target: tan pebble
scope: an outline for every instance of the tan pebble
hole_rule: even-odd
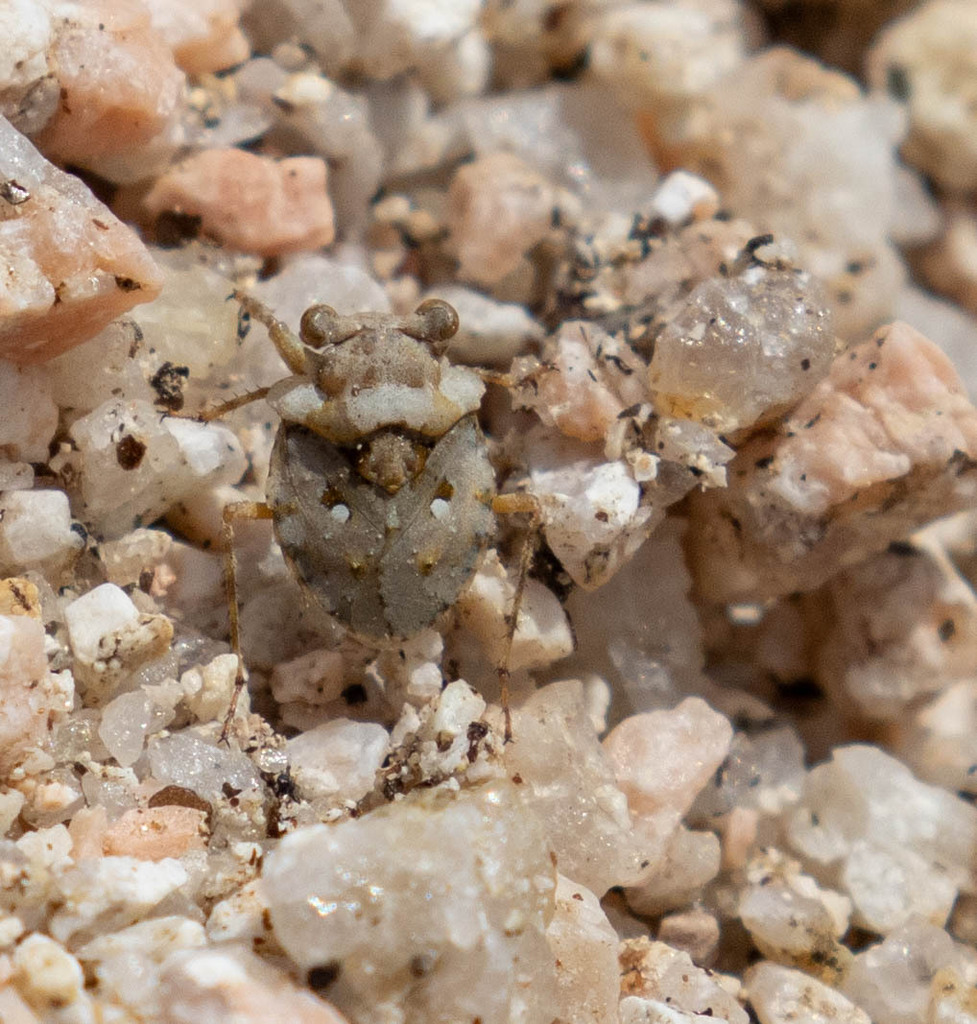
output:
[[[602,380],[602,370],[590,351],[584,325],[575,325],[577,330],[561,330],[553,345],[549,346],[550,357],[547,361],[547,371],[539,375],[535,383],[535,402],[545,407],[560,431],[568,436],[585,441],[604,440],[625,406]]]
[[[738,869],[745,865],[751,849],[756,841],[759,815],[755,809],[744,807],[734,807],[730,813],[723,816],[718,825],[722,843],[722,864],[724,869]]]
[[[695,964],[707,966],[714,955],[720,939],[720,930],[718,920],[711,914],[699,908],[688,911],[670,914],[662,918],[658,933],[658,940],[687,953]]]
[[[49,735],[49,724],[65,712],[65,698],[54,677],[50,674],[44,648],[44,630],[41,622],[26,616],[0,616],[0,776],[5,776],[27,756],[31,748],[46,745]]]
[[[970,208],[951,208],[945,210],[945,227],[937,240],[923,250],[920,261],[922,274],[935,291],[952,298],[972,312],[977,311],[977,216]]]
[[[74,814],[68,826],[68,830],[72,841],[72,858],[76,861],[103,856],[103,845],[108,822],[107,812],[103,806],[82,808]]]
[[[201,218],[202,232],[231,248],[266,256],[321,248],[332,243],[334,236],[333,208],[326,189],[328,168],[320,158],[300,157],[278,160],[235,149],[210,149],[194,155],[175,166],[159,178],[143,201],[143,209],[151,218],[169,210]]]
[[[129,152],[143,150],[172,133],[178,120],[184,80],[165,41],[152,29],[147,5],[127,0],[92,0],[64,5],[68,14],[49,54],[49,61],[56,69],[62,97],[56,112],[35,141],[47,156],[63,164],[71,163],[111,175],[115,161],[127,161]],[[133,180],[138,174],[115,176],[113,180]],[[166,142],[165,149],[169,152],[173,143]]]
[[[11,986],[0,990],[0,1020],[5,1024],[40,1024],[39,1019]]]
[[[15,973],[15,981],[20,991],[33,1007],[49,1013],[78,1003],[83,993],[84,978],[79,962],[56,941],[39,933],[34,933],[19,944],[12,957]]]
[[[930,0],[926,3],[906,5],[915,9],[905,17],[888,21],[866,57],[868,79],[875,88],[898,94],[908,113],[909,131],[902,148],[903,158],[912,166],[918,167],[948,191],[970,192],[977,183],[977,124],[974,101],[974,83],[977,72],[977,10],[969,0]]]
[[[246,60],[250,53],[250,46],[239,26],[241,4],[235,0],[153,0],[151,8],[153,26],[171,48],[177,64],[189,74],[197,75],[224,70]]]
[[[461,167],[456,174],[449,191],[449,220],[460,263],[460,277],[481,284],[495,284],[519,267],[524,254],[546,236],[550,228],[556,192],[544,177],[512,154],[497,153]]]
[[[687,953],[644,937],[622,941],[619,950],[622,996],[637,996],[669,1004],[672,1010],[687,1014],[701,1014],[725,1020],[730,1024],[748,1024],[750,1018],[735,998],[723,989],[722,976],[695,966]]]
[[[12,616],[28,616],[35,619],[41,619],[41,610],[38,589],[33,583],[26,579],[15,577],[0,580],[0,614]]]
[[[103,853],[107,856],[129,856],[144,860],[158,860],[171,857],[179,857],[191,850],[205,849],[206,844],[204,833],[205,813],[192,808],[175,806],[162,806],[148,809],[134,809],[126,812],[106,830],[103,842]]]
[[[681,818],[692,804],[696,796],[725,758],[732,738],[732,729],[727,719],[715,711],[701,698],[688,698],[671,711],[657,711],[630,716],[617,725],[604,741],[603,747],[611,762],[617,783],[627,796],[631,812],[642,817],[666,810]]]

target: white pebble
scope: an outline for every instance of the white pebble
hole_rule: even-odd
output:
[[[711,218],[720,208],[719,195],[713,186],[703,178],[685,171],[675,171],[667,176],[652,196],[649,212],[654,217],[660,218],[672,227],[678,227],[691,220],[702,220]]]
[[[51,389],[43,370],[31,367],[18,367],[0,359],[0,450],[9,458],[29,462],[46,462],[49,455],[48,447],[57,429],[59,411],[51,396]]]
[[[60,941],[68,941],[74,934],[94,928],[101,932],[109,932],[133,923],[187,882],[188,876],[184,866],[176,860],[142,861],[129,857],[107,856],[87,859],[59,875],[56,886],[64,902],[62,907],[50,920],[49,932]]]
[[[64,610],[70,645],[75,656],[74,671],[90,691],[93,698],[102,699],[123,676],[165,652],[173,635],[172,623],[163,615],[141,615],[137,607],[120,587],[106,582],[71,602]]]
[[[313,825],[288,835],[265,856],[262,878],[276,938],[302,971],[336,960],[342,961],[342,985],[331,992],[341,1010],[382,1005],[401,1007],[405,1020],[426,1019],[433,999],[443,1020],[469,1020],[476,1014],[486,1024],[507,1024],[514,1019],[543,1022],[551,1019],[555,964],[543,934],[553,898],[552,866],[539,827],[523,807],[517,786],[502,782],[459,793],[447,801],[435,791],[416,790],[407,800],[334,825]],[[451,899],[431,898],[434,893],[451,892]],[[503,827],[507,840],[498,842]]]
[[[68,498],[64,492],[57,490],[26,490],[0,494],[0,572],[14,573],[30,568],[55,573],[65,568],[84,545],[82,535],[73,529]]]
[[[753,967],[747,972],[745,980],[751,1004],[762,1024],[871,1024],[868,1015],[838,991],[799,971],[768,962],[763,962]]]
[[[341,718],[324,723],[306,731],[288,741],[286,745],[292,776],[306,799],[327,799],[331,802],[358,801],[373,789],[376,775],[389,749],[389,733],[380,725]]]

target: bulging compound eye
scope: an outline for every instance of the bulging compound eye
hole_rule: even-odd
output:
[[[360,326],[350,322],[349,318],[341,317],[332,307],[325,304],[318,304],[308,308],[303,314],[300,323],[300,336],[302,341],[309,346],[316,348],[337,344],[356,334]]]
[[[459,327],[459,318],[457,312],[449,303],[439,299],[428,299],[419,305],[415,311],[415,315],[420,321],[415,336],[431,344],[436,351],[441,351],[446,347],[442,344],[455,335]]]

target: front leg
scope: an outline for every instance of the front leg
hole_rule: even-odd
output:
[[[241,291],[235,290],[232,295],[246,313],[267,328],[270,338],[279,354],[293,374],[305,375],[307,371],[306,362],[306,349],[299,337],[294,334],[284,322],[277,319],[270,308],[263,303]]]

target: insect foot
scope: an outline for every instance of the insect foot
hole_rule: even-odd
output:
[[[225,509],[223,540],[232,643],[241,663],[236,696],[244,685],[237,612],[233,528],[240,519],[270,518],[288,567],[309,596],[361,640],[381,648],[411,637],[433,624],[455,602],[473,576],[495,528],[496,478],[477,416],[485,388],[480,372],[450,363],[444,353],[448,341],[458,328],[458,315],[446,301],[427,300],[408,316],[365,313],[343,316],[327,305],[313,305],[303,315],[297,336],[265,306],[246,294],[234,293],[244,312],[267,327],[271,340],[292,373],[271,387],[251,394],[265,398],[282,418],[270,458],[265,502],[238,503]],[[517,585],[508,619],[514,633],[524,586]],[[511,636],[499,671],[506,699]],[[225,737],[236,705],[236,697],[222,733]],[[242,405],[241,397],[227,404],[230,409]]]

